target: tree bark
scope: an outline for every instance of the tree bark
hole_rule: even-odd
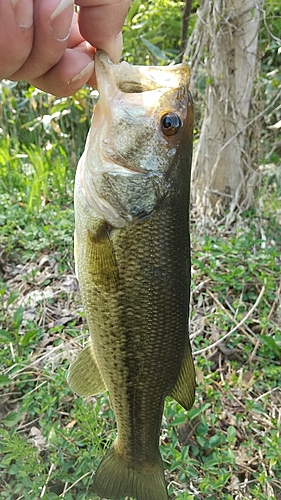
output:
[[[228,207],[234,208],[248,205],[252,190],[249,184],[249,178],[253,175],[247,138],[247,128],[253,85],[257,68],[257,52],[260,9],[264,0],[215,0],[211,2],[207,0],[203,0],[199,14],[199,20],[201,24],[200,37],[207,43],[206,62],[207,83],[205,112],[200,136],[194,157],[193,176],[193,199],[205,212],[209,207],[221,211]],[[196,50],[193,59],[196,64]]]
[[[185,5],[183,9],[182,18],[182,26],[181,37],[180,52],[182,58],[186,49],[187,43],[187,36],[189,21],[192,5],[192,0],[185,0]]]

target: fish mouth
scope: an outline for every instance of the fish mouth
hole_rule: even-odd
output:
[[[146,77],[144,81],[141,71],[137,68],[125,62],[118,64],[114,64],[104,51],[98,50],[95,57],[95,69],[99,96],[98,105],[95,110],[95,120],[101,124],[106,120],[110,123],[111,108],[115,100],[119,101],[120,105],[126,114],[130,113],[129,109],[122,105],[122,93],[139,94],[158,87]],[[113,146],[113,141],[108,128],[105,136],[100,135],[102,163],[110,166],[110,171],[121,173],[121,170],[125,174],[147,175],[148,170],[137,165],[127,157],[123,157],[120,153],[117,148]],[[142,96],[139,96],[139,102],[143,108],[143,101]],[[102,170],[105,169],[103,164]]]
[[[133,66],[123,60],[120,64],[114,64],[104,51],[97,50],[95,58],[95,67],[99,99],[94,114],[95,129],[100,141],[100,160],[111,164],[115,163],[118,169],[123,167],[126,172],[146,175],[150,169],[155,172],[162,167],[154,154],[153,162],[136,161],[136,147],[131,156],[131,152],[123,147],[124,140],[120,139],[121,133],[120,121],[125,122],[135,128],[142,126],[142,122],[148,123],[143,133],[138,132],[139,136],[144,137],[146,130],[156,135],[158,141],[162,143],[162,156],[164,148],[167,155],[173,153],[173,138],[168,142],[161,132],[159,125],[159,115],[158,108],[163,96],[174,91],[187,85],[189,77],[189,71],[187,65],[183,73],[182,65],[178,65],[166,67],[140,66]],[[131,137],[129,127],[124,132],[124,137]],[[136,139],[132,138],[129,143],[136,144]],[[144,140],[138,147],[144,149]],[[107,123],[107,129],[105,130],[103,123]],[[166,104],[166,111],[169,111],[169,105]],[[113,139],[119,137],[118,141]]]
[[[102,83],[104,78],[108,80],[123,93],[140,93],[153,90],[167,88],[174,89],[178,84],[184,63],[180,65],[160,66],[134,66],[124,61],[119,64],[114,64],[104,51],[97,50],[95,57],[95,67],[98,89],[102,89],[101,95],[103,91]],[[188,67],[186,64],[185,73],[185,79],[184,83],[187,87],[189,83],[189,74]]]

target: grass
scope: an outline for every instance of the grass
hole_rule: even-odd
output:
[[[68,100],[54,98],[25,85],[5,81],[0,83],[0,398],[0,498],[9,500],[36,499],[98,500],[92,490],[93,474],[106,449],[114,438],[116,430],[114,415],[106,395],[84,399],[76,397],[65,382],[69,365],[88,338],[87,330],[74,271],[73,252],[73,189],[75,168],[83,148],[96,95],[84,89]],[[265,159],[260,162],[261,181],[254,208],[243,213],[227,214],[224,220],[209,219],[202,222],[194,207],[191,214],[192,254],[192,283],[190,333],[195,360],[198,385],[194,407],[188,413],[171,399],[166,402],[160,443],[170,500],[281,500],[281,283],[281,187],[279,143],[281,134],[266,127],[260,145]],[[136,0],[132,5],[125,31],[124,55],[127,60],[142,63],[143,47],[149,48],[146,63],[172,60],[177,51],[175,46],[170,50],[170,37],[163,37],[163,29],[151,7],[146,14],[137,11],[139,2]],[[277,45],[264,29],[261,44],[263,52],[263,77],[260,94],[270,100],[274,88],[280,84]],[[270,30],[278,36],[280,19],[278,12],[268,19]],[[267,118],[266,125],[272,125],[280,119],[277,108]],[[176,17],[173,21],[164,21],[175,34],[181,20]],[[144,38],[140,18],[148,29]],[[165,9],[169,20],[175,9]],[[167,0],[166,5],[175,3]]]
[[[160,445],[171,499],[193,500],[202,499],[279,499],[281,494],[281,397],[280,274],[281,234],[280,229],[281,203],[277,187],[273,182],[259,198],[256,207],[243,214],[233,216],[230,222],[209,220],[203,228],[192,214],[192,307],[190,331],[195,355],[198,385],[195,405],[188,413],[172,400],[166,402]],[[65,381],[70,362],[88,338],[73,266],[72,237],[74,223],[72,202],[73,172],[68,172],[67,190],[64,175],[60,185],[52,184],[52,200],[47,203],[41,197],[41,206],[23,202],[18,188],[13,187],[13,198],[2,190],[1,231],[1,266],[3,275],[0,286],[0,340],[1,384],[0,465],[1,474],[0,499],[97,499],[91,488],[94,470],[115,435],[115,421],[107,397],[82,399],[75,396]],[[232,328],[234,333],[217,345],[211,346]],[[63,166],[65,155],[59,157]],[[31,153],[27,161],[33,162]],[[259,296],[259,304],[253,307]],[[244,320],[252,308],[250,316]]]

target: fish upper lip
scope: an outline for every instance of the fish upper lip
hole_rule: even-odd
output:
[[[153,66],[149,67],[136,65],[132,66],[124,61],[119,64],[114,64],[110,59],[105,52],[99,49],[97,50],[95,55],[97,80],[99,79],[99,69],[107,74],[107,75],[115,84],[118,89],[119,87],[118,81],[125,79],[130,87],[130,83],[137,86],[140,82],[141,91],[148,90],[159,89],[164,87],[167,88],[175,88],[175,82],[178,81],[177,73],[183,65],[188,68],[187,64],[180,64],[172,66],[169,69],[158,66]],[[186,81],[184,85],[188,85]]]

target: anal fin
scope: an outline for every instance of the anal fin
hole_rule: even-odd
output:
[[[191,349],[190,343],[188,343],[188,346],[185,359],[181,368],[179,376],[175,386],[170,395],[182,406],[187,410],[191,408],[194,402],[195,396],[196,381],[195,376],[195,372]]]
[[[83,349],[78,355],[70,367],[67,379],[72,390],[80,396],[84,397],[98,394],[105,391],[106,387],[93,354],[91,343]]]

